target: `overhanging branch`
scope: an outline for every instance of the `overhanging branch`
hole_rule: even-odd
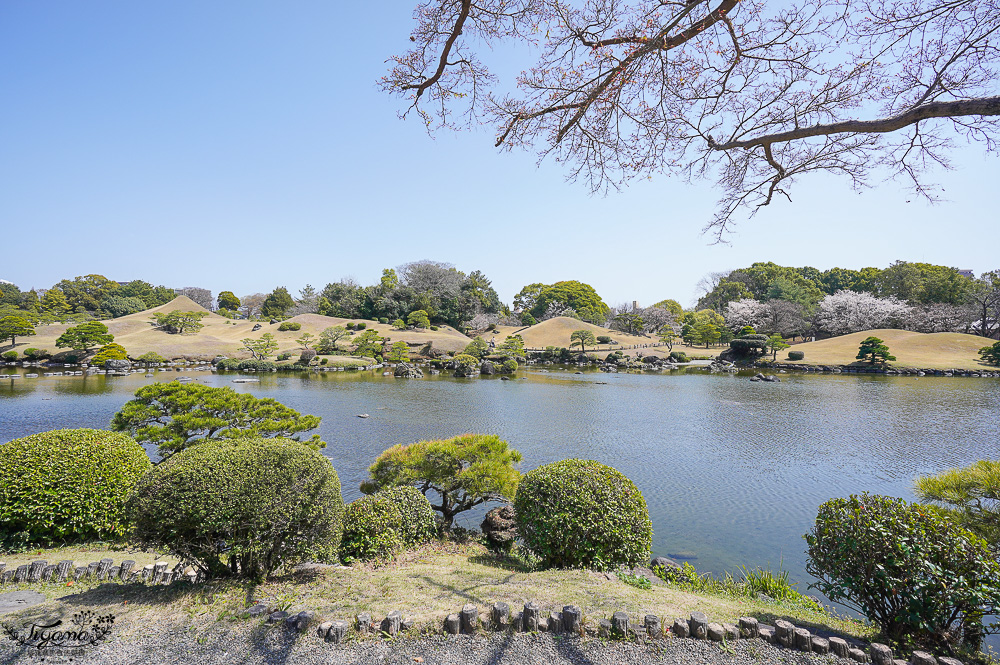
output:
[[[709,135],[708,142],[710,148],[721,151],[743,148],[764,147],[774,144],[818,136],[825,136],[843,133],[890,133],[926,119],[972,116],[1000,116],[1000,96],[946,102],[934,102],[915,107],[893,117],[865,121],[854,120],[804,127],[745,140],[718,143]]]

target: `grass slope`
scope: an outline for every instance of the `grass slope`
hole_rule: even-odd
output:
[[[609,336],[619,344],[603,344],[587,348],[588,354],[592,351],[605,353],[618,349],[631,352],[637,346],[659,343],[659,339],[653,335],[631,335],[567,317],[556,317],[528,327],[499,326],[495,332],[483,336],[488,341],[494,335],[498,344],[502,342],[505,337],[516,333],[521,335],[527,348],[540,349],[550,346],[569,348],[571,333],[577,330],[589,330],[596,336]],[[709,349],[684,345],[678,341],[673,346],[673,350],[682,351],[689,355],[706,356],[716,356],[720,350],[716,348]],[[665,345],[645,349],[644,354],[664,356],[669,355],[669,351]]]
[[[791,349],[804,352],[806,356],[800,361],[781,360],[797,364],[828,364],[865,366],[869,364],[855,359],[860,345],[866,337],[873,336],[882,339],[891,352],[898,359],[889,366],[937,369],[982,369],[990,367],[982,362],[977,351],[993,341],[982,337],[959,333],[922,333],[891,329],[875,329],[822,340],[794,345]]]
[[[657,613],[669,626],[673,617],[683,617],[700,610],[714,621],[736,622],[739,616],[755,616],[767,624],[778,618],[790,618],[795,624],[868,638],[872,629],[859,622],[835,617],[794,604],[768,602],[724,595],[698,594],[665,585],[646,590],[629,586],[612,574],[575,570],[530,571],[509,560],[499,560],[478,544],[435,543],[401,555],[395,561],[380,567],[355,566],[280,577],[258,584],[221,581],[193,587],[185,583],[162,587],[81,582],[71,588],[56,584],[30,585],[48,595],[50,602],[17,613],[21,618],[52,618],[84,605],[99,613],[112,611],[125,637],[133,626],[142,632],[150,621],[171,623],[179,630],[208,630],[216,621],[231,619],[252,603],[263,602],[278,605],[292,613],[304,610],[316,611],[318,620],[351,619],[360,612],[370,613],[376,622],[397,608],[414,619],[418,627],[440,632],[443,617],[473,602],[486,615],[493,602],[506,601],[514,612],[530,599],[538,602],[546,613],[572,603],[582,608],[586,625],[590,626],[622,609],[634,617]],[[134,554],[109,553],[116,562],[123,558],[144,559]],[[63,554],[46,550],[41,558],[54,561]],[[82,563],[101,559],[101,553],[94,551]]]
[[[210,312],[202,321],[203,329],[195,334],[174,335],[154,328],[150,320],[154,313],[178,310],[209,312],[186,296],[179,296],[169,303],[142,312],[103,322],[115,337],[115,342],[124,346],[133,359],[152,350],[169,359],[179,357],[209,359],[219,355],[234,357],[250,357],[242,348],[241,340],[248,337],[256,339],[266,332],[272,333],[278,342],[280,351],[298,351],[301,347],[295,340],[308,331],[317,338],[325,328],[342,325],[352,320],[311,314],[299,315],[289,320],[302,324],[299,331],[278,331],[279,324],[262,323],[262,329],[252,332],[255,321],[234,321]],[[421,346],[431,341],[435,347],[447,351],[457,351],[462,349],[472,340],[448,326],[441,326],[438,331],[395,331],[390,326],[368,321],[367,325],[393,341],[402,340],[413,346]],[[34,337],[18,338],[16,349],[21,352],[28,347],[46,349],[51,352],[61,351],[55,345],[55,340],[71,325],[54,324],[37,327]],[[340,341],[345,348],[349,339]]]

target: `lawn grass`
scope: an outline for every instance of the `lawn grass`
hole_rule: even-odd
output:
[[[507,602],[514,612],[530,599],[540,604],[544,612],[572,604],[581,607],[586,625],[593,626],[616,611],[625,611],[635,618],[656,613],[668,626],[674,617],[684,617],[701,610],[714,621],[734,622],[741,616],[754,616],[766,623],[784,617],[797,625],[868,639],[873,634],[870,626],[791,603],[769,602],[724,594],[693,593],[666,584],[643,590],[624,583],[614,574],[577,570],[534,571],[517,559],[499,558],[476,543],[437,542],[403,554],[384,566],[358,565],[287,574],[260,583],[223,581],[194,585],[184,582],[165,587],[135,584],[80,582],[70,588],[63,584],[30,585],[50,598],[50,602],[18,612],[25,618],[50,618],[86,607],[97,612],[113,612],[119,625],[140,627],[151,621],[173,624],[177,630],[203,630],[218,622],[238,621],[242,610],[258,601],[292,612],[312,610],[320,620],[351,619],[364,611],[377,620],[394,610],[402,610],[422,632],[440,632],[443,618],[471,602],[485,615],[495,601]],[[98,560],[103,557],[140,559],[135,552],[126,557],[105,547],[81,548],[82,560]],[[50,561],[75,556],[69,548],[31,553],[23,562],[40,557]]]
[[[921,333],[891,329],[877,329],[811,342],[793,345],[789,350],[802,351],[806,355],[801,361],[789,361],[779,353],[778,361],[805,365],[816,364],[868,366],[866,362],[855,360],[862,340],[873,335],[883,340],[897,360],[889,363],[888,367],[907,367],[933,369],[950,369],[983,370],[992,367],[982,362],[977,350],[993,342],[983,337],[958,333]]]

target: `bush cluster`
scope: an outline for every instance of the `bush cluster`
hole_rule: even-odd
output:
[[[968,646],[978,649],[984,615],[995,614],[1000,606],[1000,562],[992,557],[984,541],[927,506],[911,504],[896,498],[865,494],[830,500],[820,506],[813,530],[805,536],[808,546],[807,571],[818,579],[814,585],[832,600],[851,606],[879,625],[883,633],[893,642],[949,649],[964,640]]]
[[[127,353],[125,348],[119,344],[115,343],[111,343],[102,347],[94,357],[90,360],[90,364],[97,366],[103,366],[106,361],[111,360],[122,360],[127,359]]]
[[[288,331],[297,331],[301,329],[301,323],[295,322],[285,321],[280,324],[277,330],[281,332]]]
[[[270,371],[277,371],[277,366],[274,362],[261,360],[243,359],[226,358],[216,361],[216,368],[220,370],[231,371],[235,371],[252,369],[259,372]]]
[[[435,325],[432,325],[428,328],[432,331],[438,331],[439,329],[439,327]]]
[[[137,482],[150,468],[150,459],[140,445],[124,434],[102,430],[84,429],[63,429],[45,432],[14,440],[0,447],[0,530],[9,534],[26,533],[24,540],[48,545],[59,542],[122,537],[125,532],[125,500]]]
[[[571,459],[542,466],[526,474],[520,482],[514,503],[519,531],[525,543],[548,567],[571,568],[581,567],[606,570],[622,564],[633,566],[645,563],[648,559],[652,536],[652,527],[645,500],[632,481],[616,470],[595,461]]]
[[[802,360],[804,357],[804,351],[799,351],[793,350],[788,352],[788,360]]]
[[[138,362],[151,363],[162,363],[166,361],[166,358],[154,351],[150,351],[140,356],[136,359]]]
[[[686,363],[691,361],[684,351],[670,351],[669,357],[680,363]]]
[[[612,340],[611,336],[601,335],[596,337],[598,343],[601,344],[610,344]]]
[[[33,361],[42,360],[50,357],[52,355],[47,350],[30,347],[25,349],[23,353],[25,358]]]
[[[364,330],[367,328],[367,324],[364,322],[359,322],[355,324],[355,330],[360,331]]]
[[[127,508],[133,516],[135,542],[140,546],[164,549],[213,577],[233,576],[259,579],[287,565],[305,561],[333,561],[340,543],[344,510],[339,479],[329,460],[320,453],[299,442],[281,439],[231,439],[203,442],[175,454],[159,464],[139,482]]]
[[[425,496],[413,486],[398,486],[383,489],[376,493],[362,497],[347,506],[345,510],[343,539],[341,545],[341,558],[346,563],[356,560],[387,559],[406,548],[429,541],[437,531],[434,512]]]

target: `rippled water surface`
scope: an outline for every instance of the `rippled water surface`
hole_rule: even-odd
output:
[[[201,382],[274,398],[302,412],[322,416],[321,434],[342,481],[345,500],[354,500],[369,463],[389,445],[470,432],[496,433],[524,454],[523,472],[548,462],[573,457],[594,459],[618,468],[638,485],[648,502],[654,529],[653,553],[688,559],[701,571],[735,571],[741,564],[777,566],[780,560],[795,580],[806,581],[803,534],[810,528],[819,504],[830,498],[865,491],[910,498],[913,477],[1000,456],[1000,380],[973,378],[783,375],[781,384],[750,383],[746,377],[689,372],[666,375],[632,375],[531,369],[519,380],[430,378],[415,380],[396,379],[376,373],[333,373],[298,376],[260,374],[260,384],[231,384],[233,376],[184,372]],[[58,427],[107,427],[112,416],[141,384],[178,377],[174,372],[160,372],[155,378],[98,376],[0,380],[0,442]],[[467,527],[478,524],[480,513],[465,520]]]

